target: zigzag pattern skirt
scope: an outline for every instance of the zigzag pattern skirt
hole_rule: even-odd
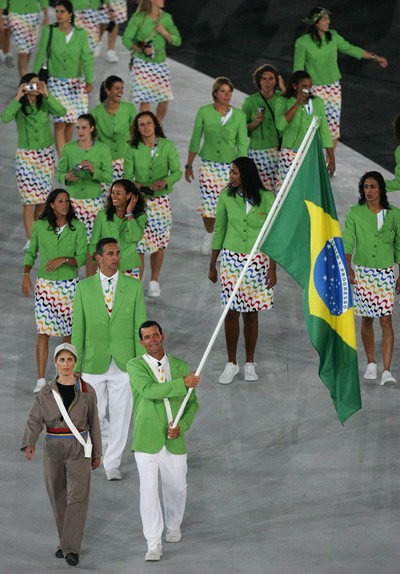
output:
[[[100,40],[100,14],[98,9],[89,9],[85,10],[74,10],[75,18],[75,25],[83,28],[87,32],[89,39],[89,45],[91,52],[95,52],[94,51]]]
[[[75,123],[80,115],[88,112],[88,96],[85,89],[85,81],[81,78],[57,78],[50,76],[47,83],[49,92],[67,109],[67,113],[65,116],[59,117],[52,116],[54,123]]]
[[[52,336],[66,336],[71,335],[73,318],[73,303],[78,277],[71,280],[53,281],[41,278],[37,278],[35,285],[35,301],[34,305],[37,333]]]
[[[137,249],[138,253],[144,254],[149,253],[153,253],[167,248],[170,238],[170,233],[172,222],[172,213],[168,196],[159,196],[161,197],[150,198],[146,199],[146,208],[147,220],[143,238],[139,241]]]
[[[121,24],[127,21],[127,4],[126,0],[112,0],[111,7],[112,5],[111,13],[111,17],[109,11],[106,7],[99,10],[99,22],[102,24],[108,24],[111,20],[116,24]]]
[[[98,213],[105,208],[105,199],[103,195],[98,197],[87,199],[70,198],[71,203],[76,215],[77,219],[85,225],[88,242],[90,241],[93,229],[95,219]]]
[[[394,288],[395,280],[393,267],[378,269],[355,265],[355,272],[356,280],[353,291],[354,307],[354,311],[356,315],[373,318],[379,317],[392,314],[394,303]]]
[[[145,103],[156,103],[173,100],[173,96],[171,87],[170,74],[168,66],[166,62],[159,63],[151,62],[147,62],[139,58],[135,57],[131,71],[132,101],[136,103],[144,102]]]
[[[199,211],[204,218],[215,218],[217,204],[220,192],[229,184],[230,163],[219,163],[201,159],[200,163],[199,174],[201,205]]]
[[[39,150],[28,150],[17,147],[16,154],[15,163],[17,184],[21,202],[26,205],[44,204],[48,194],[51,190],[53,185],[53,179],[55,168],[55,159],[53,147],[46,147]]]
[[[271,148],[267,149],[261,150],[248,149],[248,157],[254,160],[258,169],[261,181],[266,189],[274,193],[278,192],[277,186],[279,167],[279,163],[280,153],[278,148]]]
[[[257,252],[254,256],[249,268],[237,293],[231,305],[230,309],[240,312],[248,312],[266,310],[273,308],[273,289],[266,288],[266,279],[269,266],[269,257],[263,253]],[[236,284],[240,274],[247,260],[248,254],[223,249],[221,256],[220,274],[221,292],[221,303],[224,308],[226,306]]]
[[[277,185],[277,189],[280,189],[289,170],[291,165],[296,157],[297,152],[298,151],[290,148],[282,148],[280,151],[279,167]]]
[[[338,139],[340,136],[340,127],[341,105],[342,98],[341,97],[341,85],[339,81],[333,83],[328,85],[313,85],[313,93],[323,99],[325,104],[325,111],[332,139]]]
[[[31,53],[37,44],[38,40],[41,17],[40,13],[19,14],[10,12],[9,15],[9,26],[17,49],[17,53]]]

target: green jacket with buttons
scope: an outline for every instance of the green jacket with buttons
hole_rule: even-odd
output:
[[[220,113],[215,109],[214,104],[208,104],[199,108],[196,116],[191,140],[189,146],[189,152],[198,153],[202,159],[209,161],[223,163],[231,163],[236,157],[247,156],[248,148],[248,139],[246,119],[246,115],[240,110],[236,108],[232,108],[232,114],[228,121],[223,126],[221,122],[222,117]],[[203,144],[200,150],[201,139],[203,135]]]
[[[38,13],[42,10],[48,8],[49,4],[49,0],[9,0],[8,11],[12,13],[21,14],[29,14]],[[8,0],[0,0],[0,10],[3,9],[4,10],[7,8]]]
[[[274,201],[275,197],[272,192],[264,190],[260,190],[261,202],[259,206],[253,205],[247,214],[245,199],[237,194],[233,195],[229,195],[229,190],[225,189],[219,196],[217,207],[212,249],[221,250],[222,248],[239,253],[250,253]]]
[[[95,107],[91,112],[96,121],[97,137],[99,142],[106,144],[109,146],[113,160],[123,158],[124,154],[125,148],[130,138],[130,128],[137,113],[136,106],[130,102],[121,101],[118,110],[112,114],[108,113],[103,103]]]
[[[90,199],[98,197],[102,195],[102,191],[100,183],[111,184],[113,180],[113,174],[111,154],[108,145],[96,142],[87,150],[83,149],[79,146],[77,140],[64,145],[59,162],[57,176],[60,183],[66,185],[71,198],[82,199]],[[91,162],[94,168],[94,172],[92,175],[88,169],[74,170],[74,166],[85,160]],[[77,181],[69,181],[65,179],[66,174],[71,171],[79,178]]]
[[[246,116],[247,124],[253,122],[255,115],[258,111],[259,107],[263,107],[264,120],[250,133],[250,141],[249,148],[255,150],[264,150],[279,147],[279,134],[275,124],[275,106],[277,99],[283,92],[277,90],[268,102],[269,108],[260,92],[248,96],[243,102],[242,109]]]
[[[73,35],[68,43],[65,34],[61,31],[57,25],[52,25],[53,29],[48,66],[49,75],[58,78],[63,78],[67,79],[84,77],[86,83],[93,83],[93,56],[90,50],[89,45],[88,34],[83,28],[73,27]],[[33,66],[33,72],[37,74],[46,62],[46,57],[47,47],[50,31],[50,24],[43,27],[41,34],[37,52]]]
[[[27,106],[24,113],[20,101],[13,99],[2,112],[1,116],[1,120],[6,123],[15,119],[17,128],[18,138],[17,148],[31,150],[37,150],[51,146],[54,142],[53,135],[51,129],[50,114],[59,117],[65,115],[67,110],[51,93],[47,98],[43,98],[41,107],[37,107],[37,104]]]
[[[343,234],[343,240],[345,253],[353,255],[353,264],[378,269],[392,267],[395,263],[400,263],[400,209],[392,205],[386,212],[386,216],[382,227],[378,231],[377,222],[377,214],[371,211],[366,204],[362,205],[355,205],[350,209],[346,218]]]
[[[152,159],[151,154],[151,149],[140,141],[137,148],[127,144],[124,156],[124,177],[143,185],[148,186],[152,185],[156,181],[162,179],[166,180],[168,186],[153,194],[156,197],[170,194],[173,190],[173,185],[182,178],[182,174],[179,157],[175,144],[171,140],[160,137],[158,141],[157,150]]]

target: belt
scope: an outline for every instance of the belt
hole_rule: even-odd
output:
[[[59,428],[55,428],[47,427],[46,431],[46,435],[47,437],[56,438],[70,438],[74,437],[73,433],[71,431],[68,427]],[[78,428],[78,430],[82,436],[86,435],[88,431],[84,430]]]

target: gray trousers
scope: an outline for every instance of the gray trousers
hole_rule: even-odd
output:
[[[59,537],[59,546],[63,552],[64,556],[69,553],[74,553],[79,555],[88,508],[91,472],[91,458],[84,458],[84,450],[81,444],[75,438],[55,438],[45,437],[43,447],[43,457],[45,484],[55,516]]]

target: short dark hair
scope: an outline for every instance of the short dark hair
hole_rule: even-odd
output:
[[[293,73],[289,79],[285,96],[287,98],[295,97],[296,91],[294,86],[301,81],[306,79],[310,79],[311,81],[311,77],[309,73],[303,70],[298,70],[294,72]]]
[[[112,237],[103,237],[96,243],[95,254],[98,255],[103,255],[104,251],[104,246],[107,244],[115,244],[119,245],[119,241]]]
[[[124,81],[119,77],[115,75],[111,75],[106,78],[101,84],[100,89],[100,102],[104,102],[107,98],[107,94],[106,90],[111,90],[112,86],[116,83],[120,83],[124,84]]]
[[[162,329],[160,325],[160,324],[153,320],[147,320],[140,325],[139,330],[139,336],[141,341],[142,339],[142,335],[141,330],[144,328],[149,328],[153,326],[156,326],[161,336],[163,333]]]
[[[252,77],[254,83],[257,88],[257,89],[261,89],[260,81],[262,76],[265,72],[270,72],[274,75],[275,79],[275,85],[274,90],[275,90],[280,87],[279,86],[279,73],[277,69],[273,66],[269,64],[264,64],[256,69],[253,73]]]
[[[71,16],[71,22],[70,20],[71,25],[74,25],[75,16],[74,15],[74,10],[72,2],[69,0],[57,0],[55,7],[59,6],[63,6]],[[58,26],[58,22],[54,25]]]

